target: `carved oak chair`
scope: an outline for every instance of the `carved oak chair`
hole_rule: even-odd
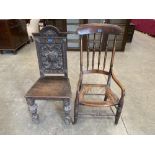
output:
[[[71,120],[70,114],[71,108],[70,101],[71,95],[71,91],[70,82],[68,76],[67,67],[67,63],[66,42],[66,38],[56,27],[50,26],[46,26],[39,32],[41,33],[33,33],[36,46],[40,73],[40,77],[38,80],[26,94],[25,96],[28,106],[28,108],[32,116],[32,120],[37,123],[38,123],[39,119],[39,115],[37,113],[37,106],[35,102],[35,100],[51,100],[49,99],[58,100],[62,100],[64,104],[64,114],[65,112],[64,120],[66,124],[70,124]]]
[[[93,115],[95,114],[89,113],[80,113],[81,111],[79,113],[79,106],[100,107],[98,108],[104,107],[108,107],[113,111],[112,115],[108,115],[109,116],[115,116],[115,124],[117,124],[119,120],[123,106],[124,101],[125,91],[122,85],[115,76],[113,72],[113,67],[115,52],[115,46],[117,37],[121,32],[121,28],[118,26],[110,24],[103,24],[91,23],[89,24],[84,24],[79,26],[77,30],[77,32],[80,36],[80,73],[79,80],[77,88],[75,103],[74,108],[74,123],[76,123],[78,118],[78,115],[84,115],[103,116],[107,116],[107,115],[103,115],[100,113]],[[106,83],[102,81],[102,84],[94,84],[94,80],[93,83],[83,82],[84,76],[87,75],[85,74],[94,76],[94,74],[101,75],[103,75],[108,78],[106,78]],[[112,78],[115,84],[120,88],[120,97],[113,92],[111,88],[111,80]],[[112,52],[108,51],[110,50],[108,46],[109,42],[109,37],[114,37],[111,40],[113,44]],[[87,41],[87,49],[86,53],[84,53],[83,48],[83,40]],[[110,53],[110,60],[107,60],[107,55],[109,55]],[[116,111],[114,111],[112,107],[116,107]],[[86,58],[84,60],[84,54],[86,54]]]

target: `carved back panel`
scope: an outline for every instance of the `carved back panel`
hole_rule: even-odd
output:
[[[67,55],[66,50],[67,52],[66,45],[66,36],[65,38],[62,34],[56,27],[52,26],[46,26],[38,33],[33,34],[35,41],[37,52],[38,60],[39,64],[40,74],[42,76],[53,74],[64,74],[66,77],[67,75]]]

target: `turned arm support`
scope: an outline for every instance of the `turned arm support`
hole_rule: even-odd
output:
[[[121,90],[121,97],[122,99],[125,95],[125,90],[123,86],[120,81],[116,78],[115,74],[112,72],[111,75],[112,73],[112,78],[117,85],[118,85]]]

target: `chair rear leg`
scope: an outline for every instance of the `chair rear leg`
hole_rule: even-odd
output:
[[[78,110],[79,106],[78,99],[78,94],[76,94],[76,97],[74,105],[74,124],[78,123],[77,122],[78,116]]]
[[[115,125],[117,125],[120,117],[121,115],[122,110],[124,102],[124,99],[120,99],[120,102],[117,108],[116,114],[115,117]]]
[[[120,117],[121,115],[122,108],[120,107],[118,107],[117,110],[115,118],[115,125],[117,125]]]

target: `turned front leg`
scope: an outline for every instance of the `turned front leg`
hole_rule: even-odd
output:
[[[71,108],[70,99],[64,99],[64,121],[66,125],[69,125],[71,122],[71,115],[70,117]]]
[[[26,100],[28,105],[28,109],[31,114],[32,118],[32,121],[35,123],[39,123],[39,115],[37,113],[37,107],[38,107],[36,103],[35,105],[35,101],[33,99],[27,98]]]

